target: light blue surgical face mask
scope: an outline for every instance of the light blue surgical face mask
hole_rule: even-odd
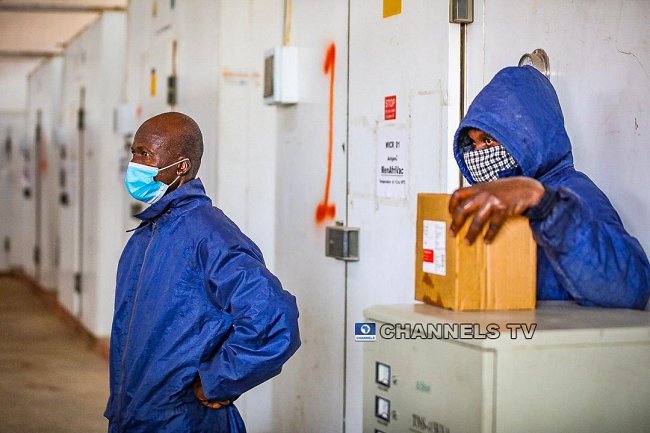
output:
[[[188,157],[184,159],[159,169],[159,168],[131,162],[129,164],[126,172],[125,181],[126,187],[131,196],[138,200],[149,204],[153,204],[162,198],[170,186],[172,186],[180,177],[178,175],[172,183],[168,185],[162,182],[153,180],[160,171],[167,169],[189,159]]]

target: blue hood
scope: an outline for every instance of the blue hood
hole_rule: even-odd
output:
[[[536,178],[543,181],[554,173],[573,164],[570,141],[564,126],[564,119],[557,95],[549,80],[532,66],[510,67],[501,70],[483,90],[475,98],[456,132],[454,139],[454,155],[464,177],[471,183],[475,183],[471,177],[463,159],[463,144],[468,128],[480,129],[490,135],[502,144],[518,163],[524,176]]]

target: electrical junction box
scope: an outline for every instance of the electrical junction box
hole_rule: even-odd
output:
[[[263,91],[264,103],[270,105],[277,105],[294,104],[298,102],[298,85],[297,81],[298,59],[296,47],[278,46],[265,52],[264,69],[264,86]]]
[[[114,132],[121,136],[134,135],[135,133],[135,129],[136,109],[134,105],[129,103],[121,103],[116,106],[114,112]]]
[[[425,304],[374,306],[363,311],[367,322],[375,324],[376,340],[356,344],[364,344],[363,391],[363,433],[385,432],[445,433],[468,432],[494,433],[601,432],[647,432],[650,424],[650,314],[646,311],[581,307],[570,301],[540,301],[536,310],[459,312]]]
[[[64,125],[59,125],[54,128],[54,142],[56,146],[60,148],[65,146],[69,144],[69,135],[67,127],[63,126]]]

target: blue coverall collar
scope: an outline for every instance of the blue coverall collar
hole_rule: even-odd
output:
[[[165,211],[184,206],[197,201],[207,201],[211,204],[210,198],[206,195],[204,186],[198,177],[182,185],[173,191],[163,197],[158,201],[147,208],[142,212],[134,216],[143,221],[153,221],[164,215]]]

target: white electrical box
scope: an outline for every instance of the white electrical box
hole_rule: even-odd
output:
[[[54,142],[56,146],[60,148],[69,145],[69,133],[67,127],[62,125],[54,126]]]
[[[364,342],[364,381],[363,431],[367,433],[412,432],[418,433],[493,432],[647,432],[650,427],[650,313],[641,311],[581,307],[571,302],[539,302],[536,311],[456,312],[424,304],[377,306],[365,309],[366,322],[375,323],[376,341]]]
[[[298,85],[297,78],[298,62],[297,47],[279,46],[265,52],[264,71],[264,86],[263,91],[264,103],[270,105],[275,105],[294,104],[298,102]]]
[[[121,136],[135,135],[136,108],[132,103],[120,103],[115,107],[114,116],[114,132]]]

